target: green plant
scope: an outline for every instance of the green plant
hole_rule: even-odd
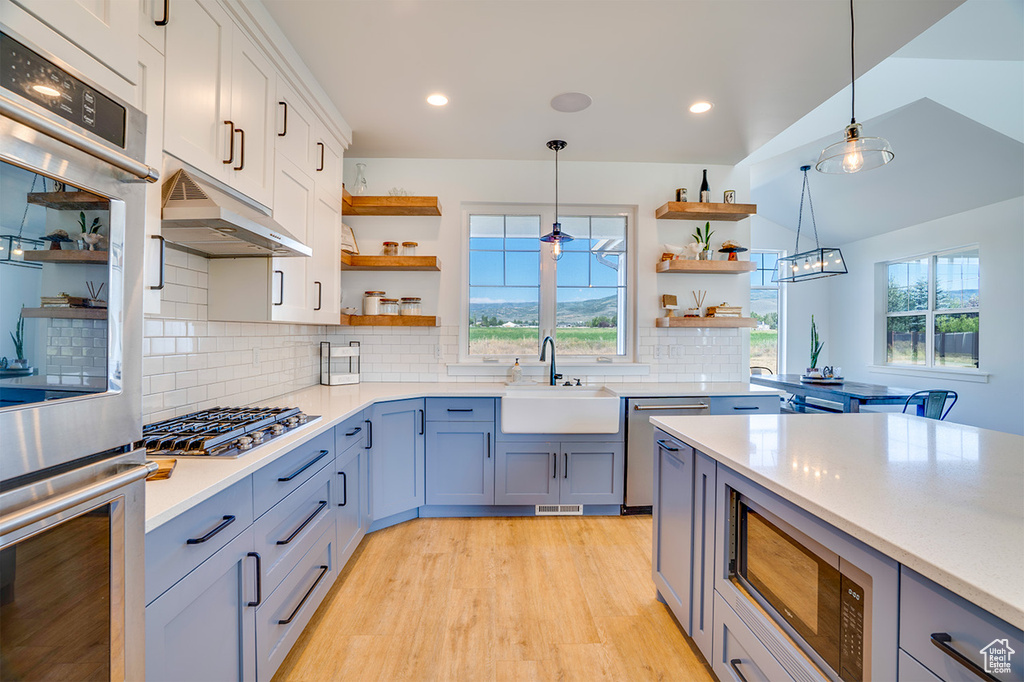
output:
[[[10,335],[14,344],[17,357],[18,360],[24,360],[24,330],[25,318],[20,315],[16,327],[15,332],[11,332]]]
[[[79,225],[83,234],[87,232],[94,234],[98,233],[102,225],[99,217],[94,218],[91,225],[87,228],[86,219],[84,212],[80,212],[79,219]]]
[[[704,227],[704,231],[702,235],[702,228],[698,226],[693,236],[696,242],[703,244],[703,250],[710,250],[710,239],[713,232],[710,228],[710,224],[708,221]]]
[[[811,348],[810,363],[809,367],[812,369],[816,368],[819,355],[823,347],[824,343],[819,340],[819,336],[817,332],[813,314],[811,320],[811,326],[810,330],[811,336]]]

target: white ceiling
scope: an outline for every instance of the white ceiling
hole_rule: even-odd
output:
[[[568,139],[565,159],[582,161],[628,161],[737,164],[843,88],[849,81],[848,2],[840,0],[262,0],[354,131],[349,157],[548,159],[547,139]],[[964,0],[858,0],[857,5],[857,74],[872,68],[959,5]],[[589,109],[575,114],[558,113],[548,106],[552,96],[568,91],[587,92],[595,101]],[[716,108],[700,117],[686,108],[699,98],[713,101]],[[448,107],[434,108],[424,98],[437,90],[451,98]]]

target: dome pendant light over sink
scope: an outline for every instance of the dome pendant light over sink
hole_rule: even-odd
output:
[[[573,237],[561,231],[561,226],[558,220],[558,152],[566,147],[566,142],[561,140],[552,140],[547,143],[547,147],[555,152],[555,222],[553,223],[552,232],[540,238],[541,242],[551,243],[551,257],[556,261],[560,259],[562,254],[562,244],[573,240]]]
[[[850,0],[851,40],[851,123],[845,128],[845,139],[829,146],[821,152],[815,168],[820,172],[833,174],[854,173],[879,167],[894,159],[894,154],[888,142],[884,138],[872,137],[862,137],[861,126],[856,120],[854,111],[855,107],[854,35],[854,21],[853,0]]]

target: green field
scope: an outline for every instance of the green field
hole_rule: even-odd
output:
[[[777,330],[751,330],[750,343],[750,366],[770,367],[774,372],[778,373],[778,359],[777,354],[778,334]]]
[[[470,353],[476,355],[509,355],[516,354],[531,355],[537,353],[538,335],[538,327],[469,327]],[[571,327],[557,329],[557,342],[558,352],[573,355],[591,355],[612,354],[616,352],[617,332],[615,328],[598,328]]]

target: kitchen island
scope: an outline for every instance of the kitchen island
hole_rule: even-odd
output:
[[[976,616],[986,622],[978,636],[988,638],[970,652],[968,644],[953,642],[966,655],[980,662],[980,649],[988,641],[1009,636],[1012,649],[1024,625],[1024,440],[1019,436],[901,414],[853,414],[845,415],[766,415],[651,419],[680,451],[691,447],[695,467],[704,459],[719,482],[709,504],[718,521],[701,530],[718,534],[714,548],[715,627],[719,626],[719,591],[732,590],[727,539],[736,542],[722,516],[728,516],[730,491],[753,490],[773,508],[785,509],[811,531],[829,534],[871,561],[891,564],[894,572],[884,580],[875,579],[875,656],[886,647],[894,666],[899,645],[899,677],[920,661],[941,679],[957,679],[966,668],[944,651],[932,633],[942,633],[938,626],[923,635],[925,645],[915,652],[909,627],[932,627],[926,616],[943,610],[930,602],[955,604],[961,617],[957,626],[967,630],[966,618]],[[927,583],[931,601],[913,601],[910,586]],[[693,552],[698,553],[698,505],[694,502],[691,520]],[[659,552],[657,500],[655,514],[655,574]],[[700,569],[694,557],[690,575],[695,582]],[[898,598],[898,605],[881,598],[880,590]],[[674,503],[666,489],[662,512]],[[883,611],[891,609],[891,621],[879,622]],[[1020,660],[1016,660],[1012,674],[1020,675]],[[676,614],[685,629],[689,620]]]

